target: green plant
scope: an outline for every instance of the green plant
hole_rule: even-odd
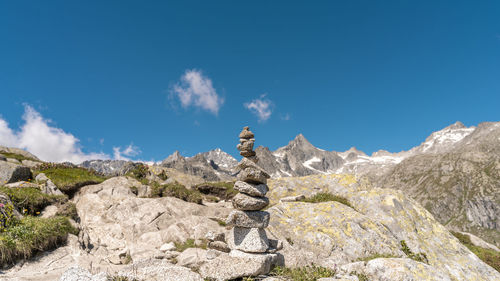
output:
[[[374,254],[368,257],[360,258],[356,261],[365,261],[365,262],[378,258],[395,258],[397,257],[391,254]]]
[[[226,226],[226,222],[220,219],[216,218],[209,218],[212,220],[217,222],[220,226],[224,227]]]
[[[288,278],[294,281],[314,281],[320,278],[327,277],[333,277],[337,271],[331,269],[313,265],[312,266],[308,266],[297,268],[291,268],[283,267],[279,266],[274,268],[269,275],[283,277]]]
[[[349,201],[346,198],[339,196],[326,192],[321,192],[309,197],[307,197],[301,200],[299,200],[303,202],[314,203],[326,202],[335,201],[353,208]]]
[[[290,237],[287,237],[285,238],[288,243],[292,246],[293,246],[294,242],[293,241]]]
[[[177,242],[174,242],[176,249],[178,252],[182,252],[188,248],[199,248],[206,249],[207,247],[208,241],[204,239],[202,241],[201,239],[201,244],[197,245],[196,244],[194,239],[187,239],[187,240],[181,243]]]
[[[135,165],[135,167],[128,171],[125,175],[128,176],[132,177],[144,184],[148,184],[149,182],[147,178],[147,177],[149,174],[149,169],[147,165],[140,163],[139,163]]]
[[[412,251],[407,245],[405,241],[406,240],[401,240],[400,243],[402,247],[401,251],[402,250],[405,253],[407,257],[419,262],[422,262],[428,264],[428,260],[426,254],[421,252],[422,253],[413,253]]]
[[[58,210],[56,214],[58,216],[64,216],[72,219],[77,221],[78,217],[76,206],[73,202],[70,202],[68,201],[58,206]]]
[[[68,165],[62,164],[48,163],[44,163],[35,167],[35,173],[43,173],[64,193],[71,196],[81,187],[87,185],[91,184],[95,184],[103,182],[106,178],[94,171],[79,167]]]
[[[484,262],[492,267],[496,270],[500,272],[500,252],[495,251],[491,249],[482,248],[473,244],[471,240],[469,235],[464,234],[457,232],[452,231],[451,233],[464,245],[479,258]]]
[[[6,204],[0,203],[0,232],[4,232],[5,231],[10,227],[15,225],[18,221],[16,217],[14,215],[14,206],[11,204]]]
[[[67,201],[67,197],[63,195],[52,195],[46,194],[42,192],[38,189],[33,187],[13,188],[4,187],[0,187],[0,192],[4,193],[9,196],[9,197],[14,204],[16,206],[21,210],[23,214],[37,215],[47,206],[56,203],[63,203]]]
[[[26,216],[15,225],[6,229],[4,232],[0,233],[0,261],[1,265],[5,265],[19,259],[29,259],[34,253],[51,249],[61,244],[66,240],[68,233],[78,234],[78,230],[71,225],[67,218],[63,217],[45,218]]]
[[[151,185],[152,190],[151,197],[162,197],[169,196],[178,198],[185,201],[200,204],[202,203],[202,196],[200,192],[196,190],[192,190],[188,189],[183,185],[177,182],[166,184],[163,185],[155,184]]]
[[[359,281],[369,281],[368,277],[365,274],[356,272],[356,271],[352,272],[349,274],[357,276]]]

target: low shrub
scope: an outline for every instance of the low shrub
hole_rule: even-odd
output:
[[[15,207],[11,204],[6,204],[0,203],[0,232],[4,232],[8,228],[17,224],[17,219],[14,215],[14,209]]]
[[[309,197],[307,197],[301,200],[299,200],[303,202],[314,203],[326,202],[335,201],[353,208],[349,201],[346,198],[339,196],[326,192],[321,192]]]
[[[72,219],[76,221],[78,220],[78,216],[76,206],[73,202],[70,202],[68,201],[58,206],[58,210],[56,214],[56,216],[64,216]]]
[[[496,270],[500,272],[500,252],[495,251],[491,249],[481,248],[483,247],[476,246],[472,243],[469,235],[464,234],[457,232],[452,231],[451,233],[464,245],[479,258],[484,262],[492,267]]]
[[[407,257],[412,259],[416,261],[428,264],[428,260],[426,254],[424,253],[413,253],[412,251],[407,245],[405,241],[406,240],[401,240],[400,243],[402,247],[401,251],[402,250],[405,253]]]
[[[141,163],[137,163],[134,168],[133,168],[126,173],[125,176],[129,176],[134,178],[143,184],[148,184],[149,182],[147,178],[147,177],[149,174],[149,170],[147,165]]]
[[[186,241],[182,243],[174,242],[176,249],[176,251],[181,252],[189,248],[199,248],[206,249],[207,247],[208,241],[206,240],[202,240],[202,242],[200,245],[196,245],[195,240],[193,239],[187,239]]]
[[[173,182],[175,183],[165,184],[161,185],[156,183],[151,185],[152,190],[151,197],[167,197],[165,196],[175,197],[185,201],[200,204],[202,203],[202,196],[200,192],[196,190],[192,190],[188,189],[183,185],[177,182]]]
[[[269,275],[273,276],[282,277],[290,279],[294,281],[314,281],[320,278],[333,277],[337,271],[331,269],[313,265],[312,266],[308,266],[297,268],[291,268],[283,267],[279,266],[274,268]]]
[[[4,232],[0,233],[0,261],[1,265],[6,265],[20,259],[27,259],[33,256],[36,252],[48,250],[52,249],[62,244],[66,241],[68,233],[78,234],[78,230],[71,225],[67,218],[63,217],[45,218],[26,216],[18,221],[16,225],[6,228]]]
[[[23,214],[37,215],[47,206],[55,203],[59,203],[61,204],[67,201],[67,197],[63,195],[51,195],[41,192],[38,188],[30,187],[16,188],[0,187],[0,192],[4,193],[9,196],[9,197],[14,204],[16,206],[20,209]]]

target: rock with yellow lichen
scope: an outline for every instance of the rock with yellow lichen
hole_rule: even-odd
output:
[[[284,241],[283,255],[286,266],[295,267],[314,263],[323,266],[340,270],[356,264],[356,272],[365,275],[371,280],[500,280],[500,273],[480,260],[462,244],[426,210],[415,201],[405,196],[401,191],[373,188],[366,184],[358,182],[355,177],[348,175],[315,175],[301,178],[283,178],[269,181],[269,197],[271,202],[269,230],[270,236]],[[320,192],[327,192],[345,198],[349,204],[334,201],[317,203],[295,202],[279,202],[279,198],[301,194],[308,197]]]

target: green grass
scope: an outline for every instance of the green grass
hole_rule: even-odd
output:
[[[7,158],[12,158],[18,160],[22,162],[24,160],[38,161],[37,162],[39,161],[35,159],[30,157],[26,157],[20,154],[14,153],[4,152],[0,152],[0,155],[2,155],[6,157]]]
[[[331,194],[332,193],[325,192],[321,192],[309,197],[307,197],[301,200],[299,200],[303,202],[314,203],[326,202],[335,201],[350,207],[353,208],[353,207],[347,199],[343,197]]]
[[[68,233],[77,234],[78,230],[72,227],[67,218],[63,217],[56,217],[47,219],[37,217],[27,216],[19,220],[16,225],[8,228],[0,234],[0,261],[1,265],[6,265],[20,259],[27,259],[33,256],[36,252],[41,251],[49,250],[61,245],[66,241]]]
[[[416,261],[428,264],[428,260],[426,254],[424,253],[413,253],[412,251],[407,245],[405,241],[406,240],[401,240],[400,243],[402,247],[401,250],[405,253],[407,257]]]
[[[152,184],[151,187],[152,188],[151,197],[167,197],[165,196],[175,197],[185,201],[200,204],[202,203],[203,196],[198,190],[192,189],[193,190],[188,189],[183,185],[177,182],[173,183],[161,185],[159,184]]]
[[[327,277],[333,277],[337,271],[330,269],[314,265],[311,266],[307,266],[298,268],[288,268],[279,266],[274,268],[269,275],[278,277],[282,277],[290,279],[294,281],[314,281],[320,278]]]
[[[69,201],[58,206],[58,210],[56,214],[56,216],[64,216],[70,218],[74,220],[78,220],[78,216],[76,206],[73,202],[69,202]]]
[[[174,242],[176,249],[176,251],[181,252],[189,248],[199,248],[206,249],[207,247],[208,241],[203,239],[201,245],[196,245],[194,239],[187,239],[184,243]]]
[[[103,182],[106,178],[102,176],[91,170],[79,167],[71,167],[66,165],[58,164],[46,163],[41,165],[40,165],[35,169],[37,174],[40,173],[44,173],[62,192],[71,196],[75,192],[81,187],[86,185],[93,184],[97,184]]]
[[[349,274],[357,276],[359,281],[369,281],[368,277],[365,274],[356,272],[354,272],[356,271],[352,272]]]
[[[218,223],[219,225],[220,226],[225,227],[227,225],[226,222],[220,219],[216,218],[209,218],[212,220]]]
[[[25,214],[36,215],[43,210],[46,206],[56,203],[60,203],[61,204],[67,201],[67,197],[63,195],[49,195],[42,192],[39,189],[31,187],[16,188],[0,187],[0,192],[4,193],[10,197],[15,206],[19,208],[21,212]]]
[[[229,181],[231,182],[207,182],[200,184],[196,185],[194,188],[204,194],[214,196],[221,199],[222,200],[227,200],[233,198],[238,192],[238,191],[234,189],[234,181]]]
[[[381,258],[397,258],[396,256],[389,254],[375,254],[367,257],[361,258],[360,258],[356,261],[362,261],[367,262],[374,259]]]
[[[496,270],[500,272],[500,252],[495,251],[491,249],[484,248],[473,245],[469,237],[471,236],[452,231],[451,233],[464,245],[472,252],[484,262],[492,267]]]
[[[109,276],[107,277],[107,281],[139,281],[138,279],[134,278],[131,279],[125,276],[117,275],[113,276]]]

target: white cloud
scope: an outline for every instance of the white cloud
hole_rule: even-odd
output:
[[[288,121],[289,121],[291,117],[289,113],[284,114],[286,115],[282,115],[280,116],[281,120]]]
[[[187,70],[181,78],[181,82],[174,85],[172,92],[174,94],[178,97],[183,107],[186,108],[192,105],[203,109],[217,115],[220,108],[224,102],[224,99],[219,96],[214,88],[213,88],[211,79],[204,76],[199,70]]]
[[[4,119],[0,118],[0,145],[22,148],[39,157],[41,160],[53,162],[62,162],[67,161],[78,164],[86,160],[99,159],[111,159],[109,155],[101,152],[97,153],[93,152],[89,153],[84,153],[81,148],[78,138],[73,135],[51,125],[51,121],[43,118],[40,113],[35,110],[29,105],[25,105],[25,111],[23,116],[24,124],[16,132],[9,128],[8,124]],[[141,151],[136,147],[130,144],[121,154],[128,156],[134,156]]]
[[[272,113],[272,108],[273,104],[270,100],[265,98],[266,94],[260,96],[260,98],[252,100],[251,102],[244,103],[244,107],[251,111],[254,114],[258,117],[259,121],[260,122],[265,121],[270,118],[270,117]]]
[[[132,160],[128,157],[132,157],[136,156],[141,153],[141,149],[140,151],[139,147],[133,145],[133,144],[129,144],[124,150],[121,150],[121,147],[113,147],[113,158],[117,160],[128,160],[126,161]]]

